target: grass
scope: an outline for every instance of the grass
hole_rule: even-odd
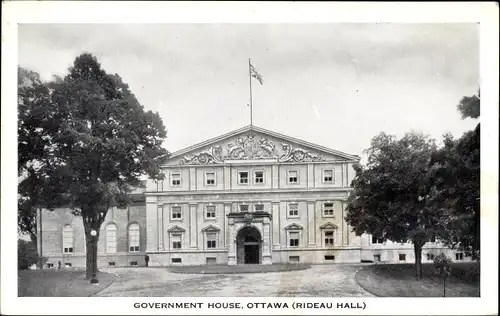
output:
[[[92,296],[110,285],[115,279],[115,275],[107,273],[100,272],[96,275],[100,283],[97,285],[92,285],[89,280],[85,279],[85,270],[50,270],[22,270],[18,271],[18,296],[27,297],[85,297]]]
[[[369,292],[377,296],[384,297],[443,297],[443,278],[439,276],[438,272],[432,264],[423,264],[423,278],[416,281],[414,264],[380,264],[365,267],[358,271],[356,275],[356,280],[359,285]],[[479,263],[456,263],[452,264],[452,275],[446,279],[446,297],[480,297],[479,274]]]
[[[246,265],[236,265],[232,266],[228,265],[211,265],[189,266],[172,266],[168,267],[169,271],[174,273],[195,274],[228,274],[251,273],[283,272],[287,271],[302,270],[306,269],[311,266],[307,264],[274,264],[270,265],[250,264]]]

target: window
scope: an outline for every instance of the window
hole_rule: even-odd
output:
[[[330,217],[334,216],[334,204],[332,202],[328,202],[323,204],[323,216],[328,217],[326,216]]]
[[[206,184],[208,186],[215,186],[215,184],[216,178],[215,173],[207,173],[205,174]]]
[[[249,206],[245,204],[241,204],[240,206],[239,204],[240,212],[248,212],[249,208]]]
[[[206,263],[207,265],[211,265],[211,264],[213,265],[217,263],[216,258],[214,257],[207,257],[206,259]]]
[[[399,261],[406,261],[406,254],[399,254]]]
[[[324,257],[325,261],[333,261],[335,260],[335,256],[331,255],[325,255]]]
[[[334,244],[334,232],[332,231],[326,231],[325,234],[325,246],[333,246]]]
[[[180,258],[172,258],[171,261],[173,263],[181,263],[182,261],[182,259]]]
[[[65,267],[67,268],[71,268],[72,267],[72,263],[67,263],[69,262],[65,263]]]
[[[324,183],[333,183],[333,170],[324,170],[323,173],[323,179]]]
[[[289,211],[289,217],[298,217],[299,215],[298,204],[294,203],[292,203],[288,205]]]
[[[53,268],[54,266],[54,264],[52,263],[47,263],[47,268]]]
[[[455,256],[457,261],[463,260],[463,253],[456,253]]]
[[[110,267],[114,267],[115,266],[115,262],[108,262],[108,266]]]
[[[130,266],[138,266],[138,265],[137,261],[132,261],[131,263],[130,261]]]
[[[264,211],[264,205],[262,204],[255,204],[254,206],[254,210],[257,212],[261,212]]]
[[[427,253],[427,260],[434,260],[434,254],[432,253]]]
[[[181,249],[181,235],[179,234],[175,234],[171,235],[172,244],[172,248],[175,249]]]
[[[248,184],[248,172],[239,172],[239,184]]]
[[[73,242],[74,244],[73,237],[73,228],[70,226],[72,225],[65,225],[63,228],[63,252],[66,253],[74,253]]]
[[[140,232],[139,225],[135,223],[130,225],[128,230],[129,236],[129,251],[132,252],[139,252],[140,247]]]
[[[257,184],[263,184],[264,182],[264,172],[262,171],[256,171],[254,174],[255,178],[254,176],[254,183]]]
[[[180,206],[173,206],[171,209],[171,219],[174,220],[181,220],[182,218],[182,211]]]
[[[108,224],[106,227],[106,252],[109,253],[116,253],[116,240],[117,226],[114,224]]]
[[[374,262],[380,262],[381,260],[381,255],[380,254],[376,254],[375,256],[374,254]]]
[[[174,186],[180,186],[181,184],[181,175],[178,173],[175,173],[171,174],[171,185]]]
[[[436,242],[436,238],[435,234],[432,234],[430,237],[429,242],[434,243]]]
[[[289,234],[289,238],[290,242],[289,243],[290,247],[298,247],[299,245],[299,232],[290,232]]]
[[[292,263],[296,263],[300,262],[300,257],[298,256],[289,256],[289,262]]]
[[[372,244],[381,244],[383,243],[383,239],[375,235],[372,235]]]
[[[216,215],[216,207],[213,205],[207,205],[206,208],[206,218],[209,219],[215,219]]]
[[[206,234],[207,238],[207,248],[211,249],[216,248],[216,233],[208,233]]]
[[[298,183],[298,172],[296,171],[289,171],[288,173],[288,177],[289,183]]]

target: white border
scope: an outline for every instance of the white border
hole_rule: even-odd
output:
[[[2,2],[2,123],[1,210],[1,247],[2,251],[1,274],[1,313],[6,314],[121,314],[126,315],[149,314],[253,314],[257,313],[274,314],[358,314],[385,315],[389,314],[412,315],[420,314],[451,315],[495,314],[498,308],[498,97],[498,5],[494,3],[449,2],[445,3],[354,3],[329,3],[307,2],[296,3],[234,2],[103,2],[22,1],[18,2]],[[16,224],[16,186],[7,184],[16,182],[16,143],[16,113],[17,23],[156,23],[167,21],[171,23],[201,22],[210,23],[305,23],[358,22],[400,22],[404,23],[429,22],[481,22],[480,62],[481,84],[481,144],[481,200],[482,222],[481,298],[246,298],[91,298],[30,298],[18,298],[16,287],[16,239],[17,233]],[[133,302],[194,302],[239,302],[245,305],[249,302],[335,302],[366,303],[366,309],[299,310],[289,309],[243,309],[239,310],[195,309],[184,310],[138,309],[133,308]]]

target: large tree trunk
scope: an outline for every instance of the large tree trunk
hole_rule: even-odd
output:
[[[414,241],[413,244],[414,244],[415,262],[415,269],[417,281],[418,280],[422,279],[422,251],[423,243],[419,241]]]
[[[98,219],[96,220],[87,217],[83,217],[85,234],[86,240],[86,279],[91,279],[92,275],[98,273],[97,262],[98,244],[100,228],[102,221]],[[92,230],[97,231],[95,236],[90,235]]]

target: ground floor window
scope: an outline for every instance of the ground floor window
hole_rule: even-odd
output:
[[[171,261],[173,263],[182,263],[182,259],[180,258],[172,258]]]
[[[53,268],[54,266],[54,264],[52,263],[47,263],[47,268]]]
[[[406,261],[406,254],[399,254],[399,261]]]
[[[427,260],[434,260],[434,254],[432,253],[427,253]]]
[[[207,257],[206,260],[206,264],[216,264],[216,258],[214,257]]]
[[[376,254],[375,256],[374,254],[374,262],[380,262],[381,260],[381,255],[380,254]]]
[[[137,261],[132,261],[131,263],[130,261],[130,266],[137,266],[138,265]]]
[[[300,257],[298,256],[289,256],[289,262],[292,263],[296,263],[300,262]]]
[[[324,258],[326,261],[333,261],[335,260],[335,256],[331,255],[325,255]]]
[[[115,266],[115,262],[108,262],[108,266],[110,267],[114,267]]]
[[[456,253],[455,256],[457,261],[463,260],[464,254],[462,253]]]
[[[65,263],[65,267],[67,268],[71,268],[72,266],[72,264],[70,263]]]

